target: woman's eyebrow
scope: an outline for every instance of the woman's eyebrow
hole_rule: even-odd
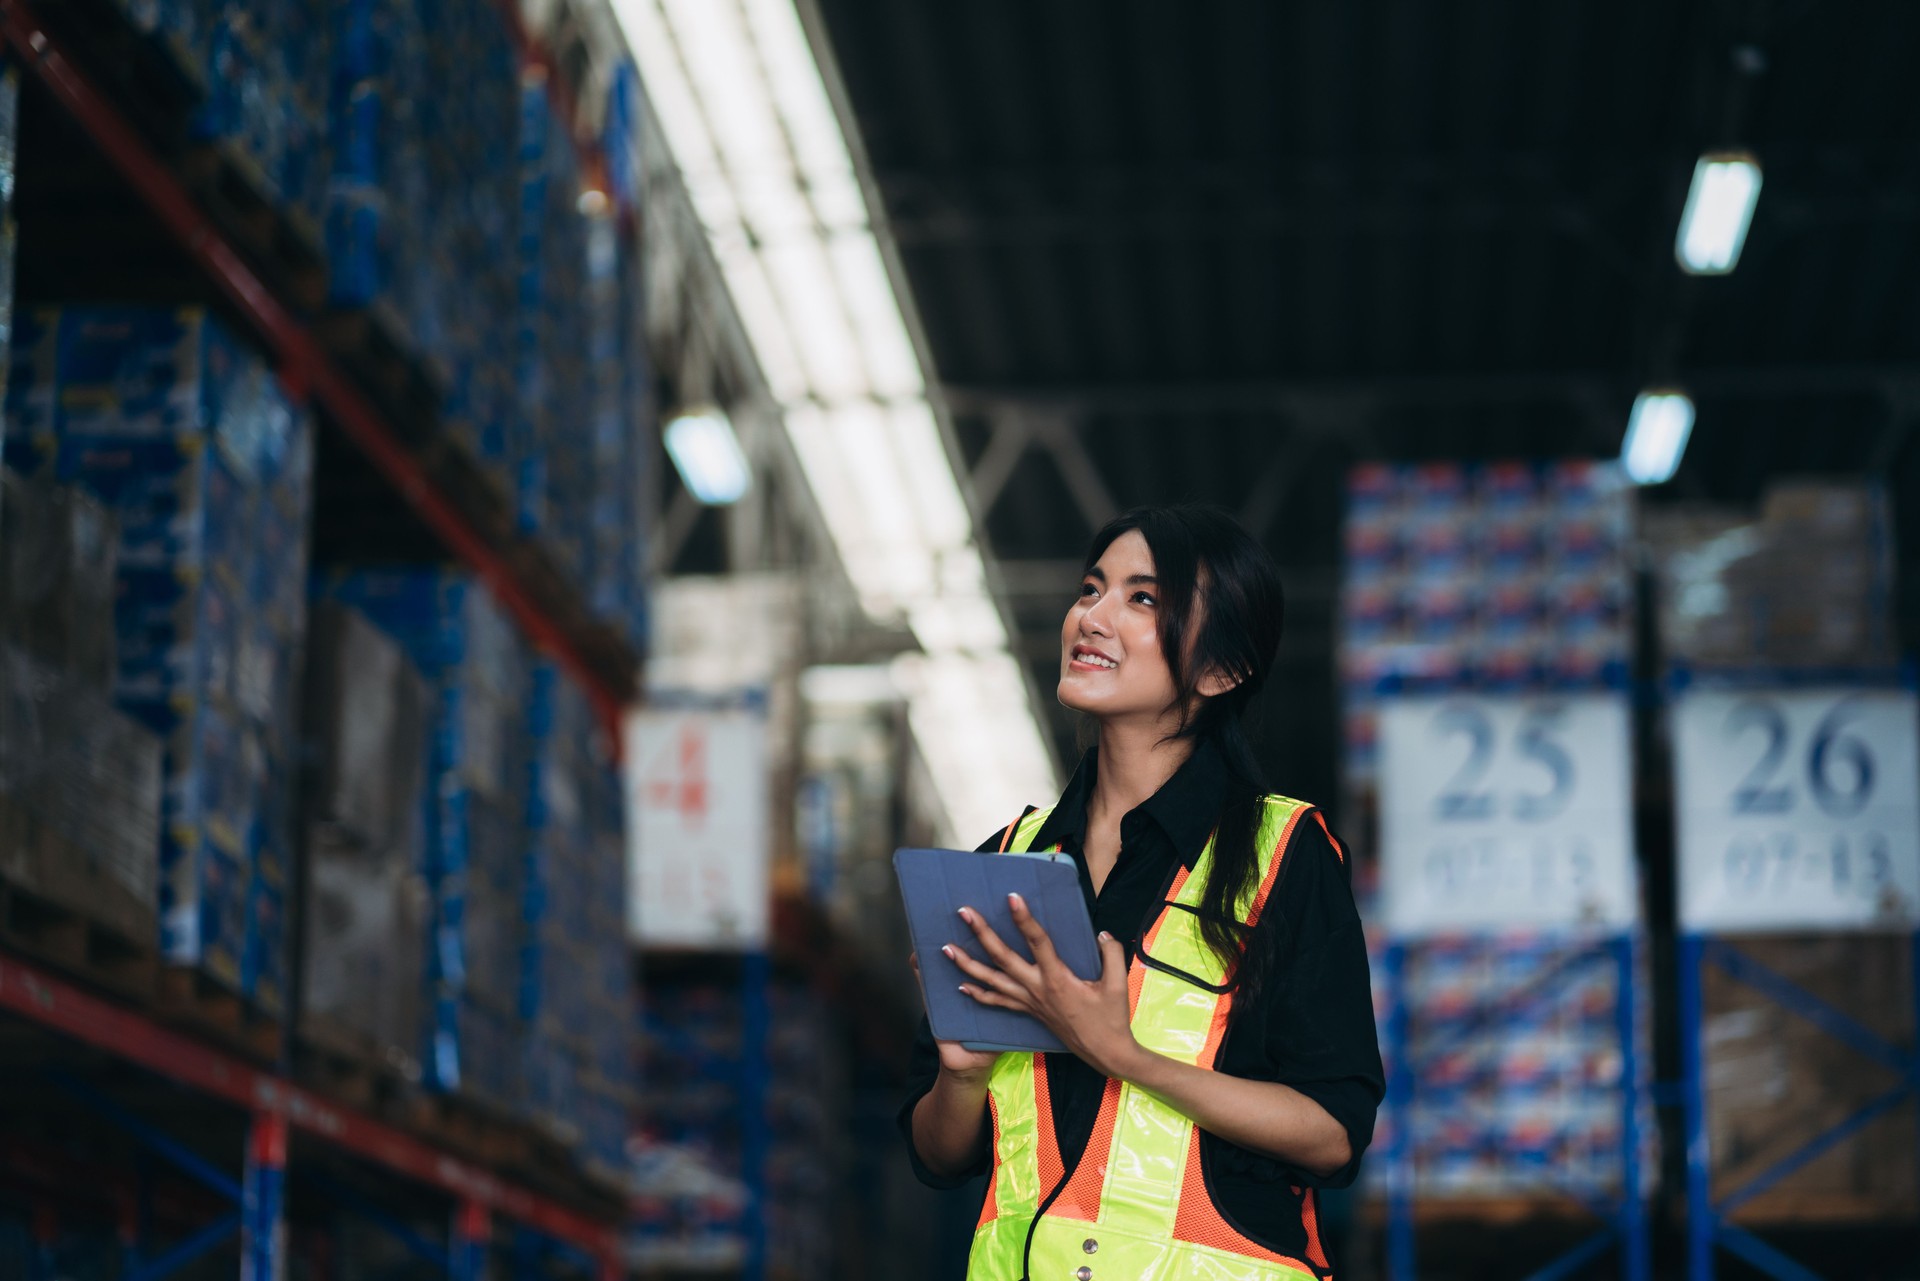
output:
[[[1131,586],[1157,585],[1157,577],[1149,574],[1136,574],[1127,576],[1122,585]],[[1103,583],[1107,581],[1107,574],[1097,565],[1086,570],[1083,576],[1097,579]]]

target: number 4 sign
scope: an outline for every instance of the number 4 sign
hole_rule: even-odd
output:
[[[1920,923],[1920,726],[1911,691],[1827,687],[1786,690],[1690,689],[1679,696],[1673,709],[1682,925],[1688,931],[1726,933],[1822,928],[1904,928]]]

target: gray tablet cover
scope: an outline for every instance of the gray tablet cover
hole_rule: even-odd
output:
[[[983,960],[983,952],[970,927],[957,914],[961,905],[974,909],[1020,956],[1031,961],[1031,952],[1013,922],[1006,895],[1018,892],[1050,937],[1059,956],[1073,973],[1089,981],[1098,977],[1102,963],[1074,862],[1066,855],[987,854],[943,849],[898,849],[893,857],[920,971],[929,1022],[937,1039],[959,1041],[972,1050],[1063,1051],[1066,1047],[1037,1020],[1026,1014],[982,1005],[957,989],[968,978],[940,950],[949,943]]]

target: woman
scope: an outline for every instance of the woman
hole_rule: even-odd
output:
[[[975,1281],[1222,1278],[1238,1281],[1332,1275],[1318,1223],[1315,1189],[1352,1183],[1383,1091],[1364,947],[1345,852],[1310,805],[1266,793],[1239,720],[1271,670],[1281,633],[1282,593],[1275,564],[1224,512],[1188,506],[1130,511],[1096,535],[1063,630],[1059,701],[1092,717],[1098,737],[1055,807],[1022,815],[981,849],[1060,849],[1075,858],[1101,944],[1103,973],[1083,982],[1055,958],[1043,931],[1016,898],[1010,906],[1036,960],[1028,964],[965,908],[979,945],[970,954],[950,950],[975,1001],[1033,1014],[1073,1051],[1044,1055],[979,1053],[921,1032],[912,1095],[900,1117],[917,1175],[940,1188],[992,1170],[968,1269]]]

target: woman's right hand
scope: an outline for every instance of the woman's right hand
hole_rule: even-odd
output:
[[[999,1056],[999,1051],[978,1051],[967,1048],[962,1042],[936,1040],[940,1064],[942,1071],[964,1079],[983,1077],[993,1068]]]
[[[993,1068],[999,1056],[999,1051],[978,1051],[967,1048],[963,1043],[956,1041],[936,1040],[936,1044],[941,1070],[962,1080],[981,1079]],[[917,980],[922,979],[916,953],[912,953],[909,958]]]

